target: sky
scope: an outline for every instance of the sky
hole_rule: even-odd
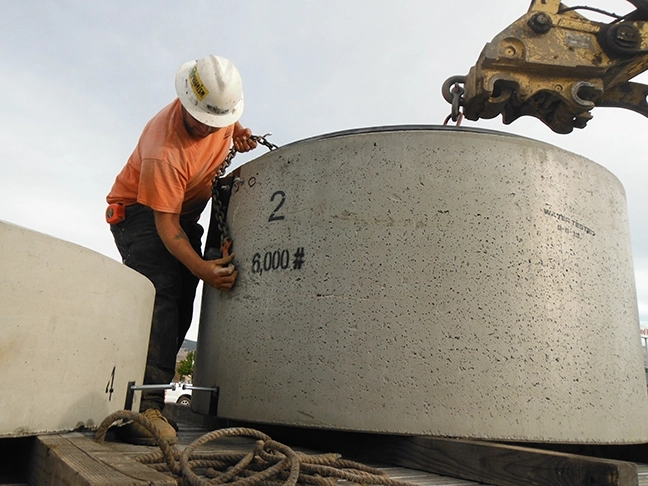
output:
[[[270,140],[278,146],[334,131],[365,127],[417,124],[440,125],[451,110],[439,91],[444,80],[453,75],[466,74],[487,42],[528,10],[528,0],[454,0],[450,2],[415,0],[240,1],[236,2],[158,0],[154,1],[3,0],[0,29],[0,219],[75,243],[120,260],[104,217],[105,198],[116,176],[127,160],[148,120],[175,98],[174,73],[186,61],[214,54],[232,59],[243,76],[246,109],[241,122],[256,134],[272,133]],[[626,191],[641,326],[648,327],[648,227],[644,219],[648,198],[644,184],[648,179],[648,155],[645,151],[648,118],[623,109],[597,108],[587,128],[565,135],[557,135],[539,121],[528,116],[508,126],[498,119],[475,122],[464,121],[463,126],[514,133],[551,144],[592,159],[620,179]],[[634,9],[624,0],[591,0],[585,4],[622,15]],[[266,149],[260,146],[254,153],[236,156],[232,168],[263,154]],[[194,324],[187,337],[195,340],[197,328]],[[646,72],[634,80],[648,84]]]

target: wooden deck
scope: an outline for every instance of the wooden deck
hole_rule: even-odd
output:
[[[256,426],[274,439],[305,453],[340,452],[347,459],[355,460],[380,469],[394,479],[424,486],[466,486],[473,485],[518,486],[523,485],[556,486],[604,485],[615,486],[648,486],[648,464],[636,460],[648,462],[648,449],[647,445],[586,448],[582,450],[600,455],[608,452],[606,457],[479,441],[443,439],[428,437],[396,437],[373,434],[344,433],[282,427]],[[167,474],[159,472],[136,461],[137,457],[158,451],[158,447],[136,446],[119,442],[110,431],[102,445],[94,441],[92,430],[65,434],[57,434],[21,439],[6,439],[0,442],[0,485],[125,486],[176,486],[179,482]],[[214,419],[193,414],[185,407],[171,407],[167,410],[180,424],[178,447],[182,449],[214,428]],[[229,452],[250,452],[255,439],[243,437],[227,437],[201,446],[200,451]],[[219,426],[239,426],[244,424],[223,424]],[[351,483],[340,481],[341,486]]]
[[[391,478],[414,483],[420,486],[469,486],[483,484],[474,482],[401,467],[389,466],[368,462],[364,464],[376,467],[389,474]],[[252,451],[255,440],[250,438],[236,437],[228,437],[208,444],[198,450],[239,453]],[[114,450],[132,458],[158,450],[154,447],[133,446],[111,440],[107,444]],[[205,428],[200,426],[183,424],[180,430],[178,447],[183,448],[207,432]],[[293,448],[304,453],[315,454],[332,451],[318,451],[301,447]],[[345,481],[340,481],[340,485],[349,484]]]
[[[40,454],[32,462],[28,477],[28,482],[15,484],[87,486],[177,486],[179,482],[165,474],[157,472],[135,461],[136,457],[159,451],[158,447],[136,446],[120,442],[110,434],[104,444],[96,444],[88,434],[71,433],[38,437]],[[422,486],[466,486],[484,484],[401,467],[389,466],[372,463],[364,463],[383,470],[393,479],[410,482]],[[227,452],[235,453],[248,452],[254,447],[254,439],[241,437],[227,437],[200,447],[199,451]],[[200,426],[181,424],[178,447],[183,448],[209,431]],[[317,453],[309,449],[294,448],[307,453]],[[347,481],[340,480],[340,486],[349,485]]]

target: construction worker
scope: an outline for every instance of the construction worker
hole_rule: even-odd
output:
[[[224,254],[223,258],[205,261],[201,255],[201,237],[204,230],[197,222],[211,195],[211,184],[233,144],[237,151],[245,152],[257,147],[250,130],[238,123],[244,107],[241,76],[233,63],[226,58],[210,55],[202,59],[183,64],[177,72],[175,82],[177,98],[151,119],[144,129],[137,145],[126,165],[117,177],[107,199],[109,205],[106,215],[118,249],[125,264],[146,276],[153,282],[156,292],[144,384],[169,384],[175,373],[176,356],[191,323],[195,292],[199,279],[222,291],[228,291],[236,281],[237,271],[232,262],[233,255]],[[170,443],[178,442],[175,430],[161,413],[164,406],[164,390],[142,393],[140,410]],[[139,424],[133,423],[120,429],[125,440],[138,444],[155,444],[151,434]]]

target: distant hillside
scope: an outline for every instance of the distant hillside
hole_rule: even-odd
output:
[[[181,348],[185,349],[188,351],[195,351],[196,349],[196,341],[193,341],[185,339],[183,342],[182,346]]]

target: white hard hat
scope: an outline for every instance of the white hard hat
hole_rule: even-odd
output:
[[[244,105],[241,76],[232,62],[225,58],[213,55],[194,61],[190,61],[182,65],[176,74],[175,85],[177,94],[184,108],[198,121],[212,127],[222,127],[230,125],[238,121],[243,112]]]

